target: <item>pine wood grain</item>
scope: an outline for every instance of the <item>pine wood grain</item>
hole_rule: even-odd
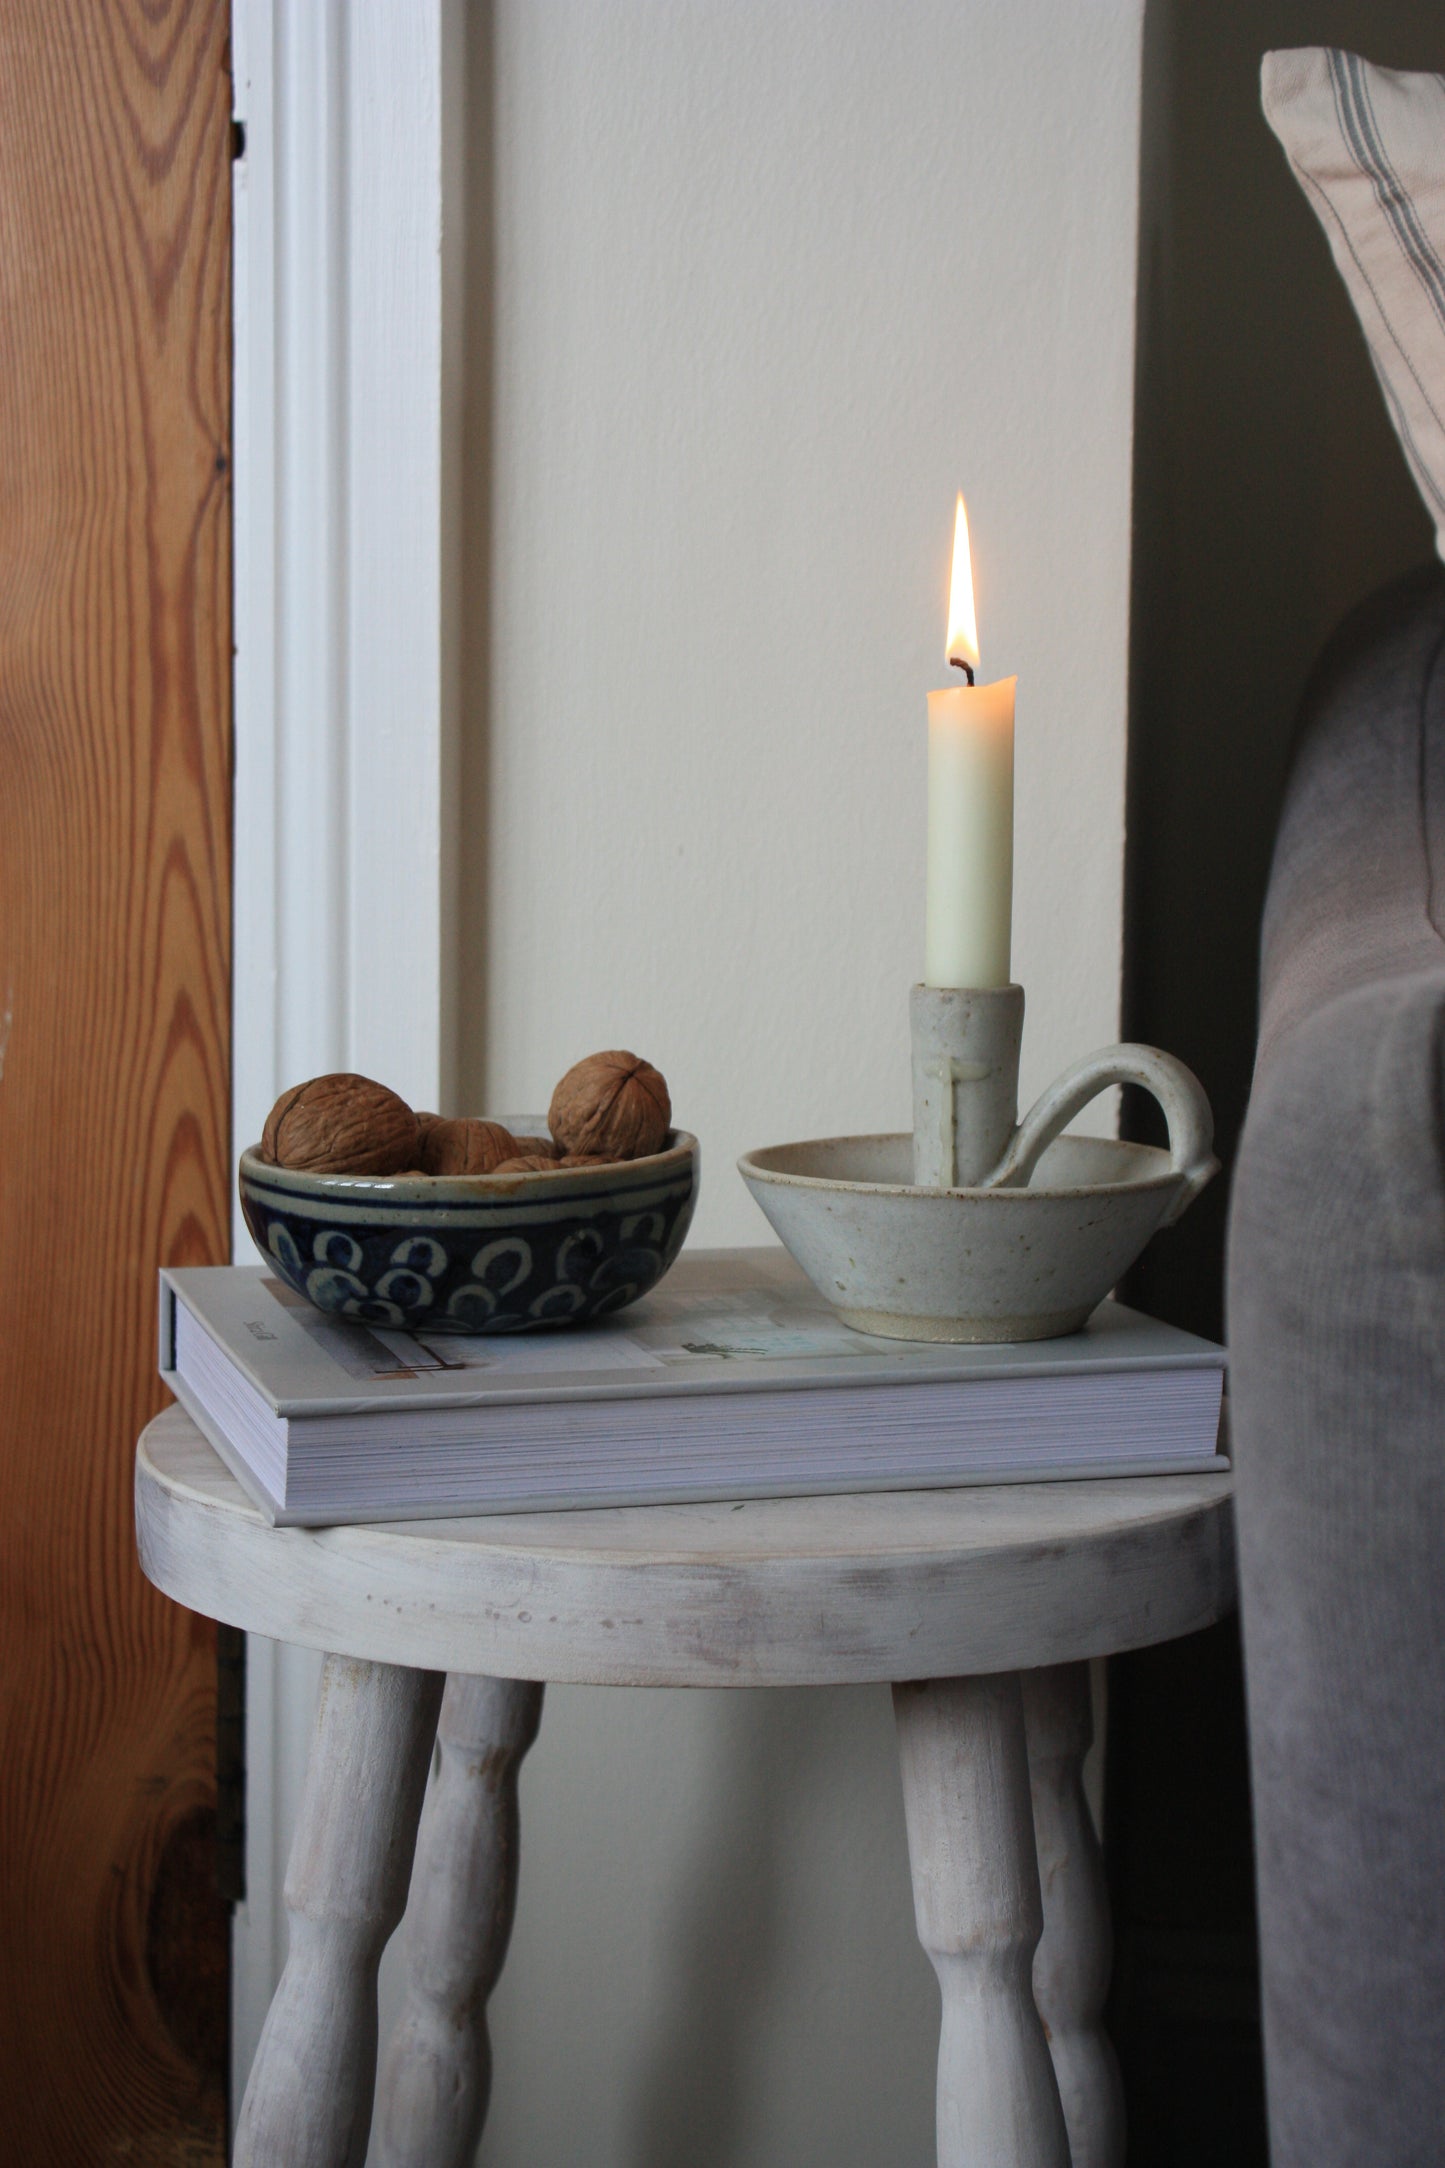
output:
[[[155,1265],[226,1256],[229,1038],[229,88],[226,0],[8,0],[0,15],[0,1652],[0,2126],[9,2163],[208,2162],[223,2159],[225,1915],[211,1885],[209,1831],[214,1812],[214,1659],[211,1627],[156,1595],[137,1570],[130,1496],[134,1437],[161,1399],[154,1370]]]

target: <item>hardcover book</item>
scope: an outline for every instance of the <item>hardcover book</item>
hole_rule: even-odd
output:
[[[160,1367],[165,1380],[268,1519],[306,1525],[617,1505],[978,1484],[1225,1468],[1219,1445],[1225,1351],[1110,1300],[1079,1333],[1054,1340],[990,1346],[908,1343],[860,1335],[841,1323],[781,1248],[685,1252],[663,1283],[623,1312],[576,1329],[498,1336],[411,1335],[321,1313],[260,1266],[162,1270]]]

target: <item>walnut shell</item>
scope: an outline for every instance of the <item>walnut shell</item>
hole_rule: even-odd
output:
[[[561,1080],[553,1094],[548,1119],[551,1132],[566,1153],[597,1154],[610,1161],[630,1160],[661,1150],[671,1122],[671,1102],[666,1081],[652,1065],[629,1051],[615,1050],[596,1053],[573,1066]]]
[[[560,1167],[567,1168],[613,1164],[606,1154],[584,1152],[563,1154],[556,1163]]]
[[[534,1151],[528,1151],[508,1158],[489,1171],[495,1174],[509,1174],[525,1172],[555,1171],[559,1163],[554,1154]]]
[[[431,1175],[483,1175],[493,1172],[500,1161],[516,1155],[519,1141],[499,1123],[477,1118],[435,1119],[422,1137],[421,1166]]]
[[[418,1121],[410,1106],[386,1087],[357,1074],[341,1073],[314,1078],[282,1094],[266,1120],[261,1156],[277,1164],[308,1172],[392,1175],[415,1165],[418,1159]]]

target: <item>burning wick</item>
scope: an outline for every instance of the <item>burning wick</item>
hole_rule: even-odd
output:
[[[957,497],[946,652],[949,665],[962,671],[969,687],[975,686],[975,669],[980,658],[973,590],[970,543],[964,500],[961,493]]]

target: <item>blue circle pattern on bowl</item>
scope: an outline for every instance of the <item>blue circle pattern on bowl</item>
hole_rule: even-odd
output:
[[[246,1152],[240,1169],[240,1195],[245,1221],[263,1256],[287,1284],[324,1312],[387,1328],[442,1333],[511,1333],[582,1323],[622,1308],[648,1291],[677,1258],[692,1217],[697,1181],[696,1140],[677,1133],[659,1159],[607,1167],[580,1183],[538,1175],[504,1194],[418,1199],[416,1183],[364,1183],[351,1178],[297,1177]]]

